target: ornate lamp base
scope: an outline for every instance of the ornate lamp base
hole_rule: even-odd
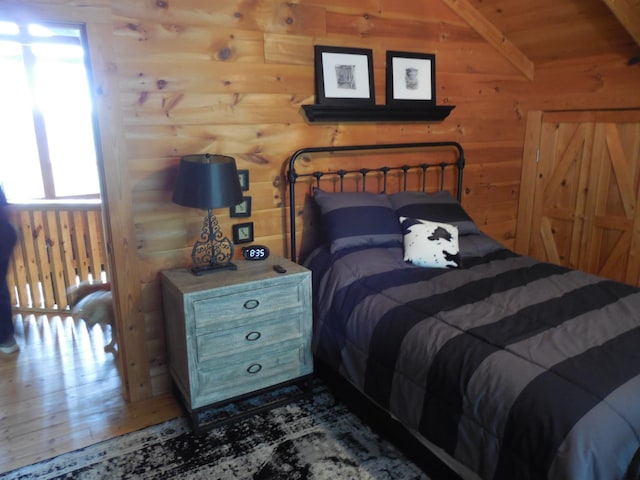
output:
[[[224,264],[212,264],[200,266],[194,266],[191,270],[194,275],[199,276],[210,273],[220,270],[237,270],[237,265],[231,262]]]
[[[234,247],[232,242],[226,237],[224,237],[218,222],[211,209],[208,209],[208,215],[204,218],[202,231],[200,236],[201,240],[195,242],[192,252],[192,259],[194,266],[192,269],[193,274],[198,276],[209,273],[221,270],[236,270],[237,266],[231,262],[233,257]]]

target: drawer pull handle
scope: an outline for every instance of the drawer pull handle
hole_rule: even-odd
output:
[[[256,374],[260,372],[262,368],[262,365],[260,364],[254,363],[249,366],[246,371],[250,374]]]
[[[244,308],[247,309],[251,310],[257,308],[259,305],[259,301],[254,299],[250,299],[252,300],[247,300],[244,304]]]
[[[253,332],[249,332],[245,337],[247,341],[254,341],[258,340],[261,336],[261,333],[257,331],[251,331]]]

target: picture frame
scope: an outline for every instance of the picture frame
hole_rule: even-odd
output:
[[[243,201],[236,205],[230,207],[230,217],[251,217],[251,196],[243,196]]]
[[[317,45],[315,45],[314,52],[316,104],[345,106],[364,105],[375,105],[375,96],[372,49],[368,49]]]
[[[238,176],[241,188],[242,191],[246,191],[249,190],[249,170],[243,169],[239,170],[238,171]]]
[[[254,238],[254,226],[253,222],[246,222],[232,225],[232,229],[233,243],[236,244],[248,243],[253,242]]]
[[[386,60],[386,104],[391,105],[397,105],[419,102],[419,105],[436,106],[436,63],[435,54],[393,51],[387,51]]]

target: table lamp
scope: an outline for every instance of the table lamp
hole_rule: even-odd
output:
[[[174,203],[182,206],[202,209],[206,209],[208,213],[204,219],[200,239],[195,242],[192,252],[192,260],[194,265],[191,271],[196,275],[200,275],[223,269],[234,270],[238,267],[232,263],[234,248],[233,243],[223,235],[217,220],[211,209],[228,207],[242,203],[243,197],[236,165],[234,158],[225,155],[195,154],[182,157],[179,165],[177,181],[172,199]]]

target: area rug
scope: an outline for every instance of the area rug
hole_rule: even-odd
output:
[[[198,436],[194,435],[185,418],[179,418],[1,475],[1,479],[189,479],[316,480],[367,479],[384,480],[429,479],[426,475],[391,444],[382,439],[339,402],[323,384],[316,381],[312,398],[302,400],[217,428]]]

